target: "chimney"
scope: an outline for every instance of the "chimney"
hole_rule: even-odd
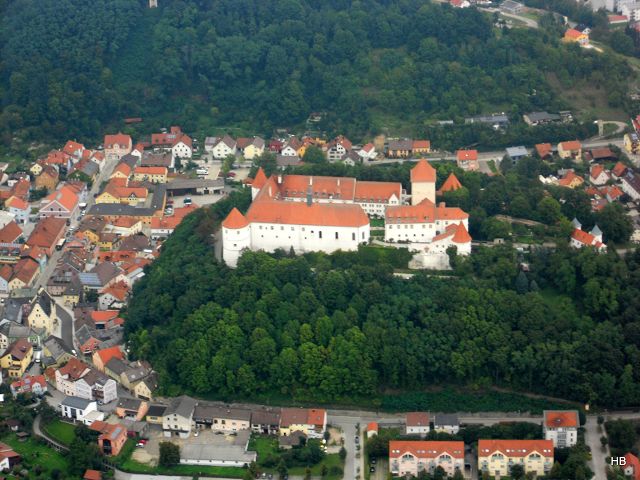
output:
[[[280,186],[282,183],[282,174],[278,174],[277,181],[277,182]]]
[[[312,204],[312,191],[310,185],[307,190],[306,201],[307,206],[311,206]]]
[[[340,178],[338,178],[337,182],[337,186],[340,187]]]
[[[438,206],[441,208],[445,208],[446,207],[446,203],[444,202],[440,202]]]
[[[313,184],[313,178],[311,175],[309,178],[309,186],[312,186]]]

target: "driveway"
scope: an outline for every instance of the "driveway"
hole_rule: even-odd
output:
[[[591,448],[592,459],[589,463],[590,468],[594,471],[594,475],[593,480],[606,480],[606,470],[607,466],[605,457],[611,454],[607,446],[606,454],[602,449],[600,438],[604,433],[604,429],[601,431],[597,423],[597,417],[591,415],[587,417],[587,421],[585,425],[585,443]]]

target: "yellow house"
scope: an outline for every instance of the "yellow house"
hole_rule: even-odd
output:
[[[38,163],[34,163],[30,168],[30,172],[35,176],[39,176],[42,172],[42,165],[41,165]]]
[[[134,181],[149,181],[153,183],[166,183],[167,181],[168,170],[166,167],[152,166],[141,166],[135,168],[133,173],[133,177]]]
[[[572,159],[579,160],[582,154],[581,147],[581,143],[577,140],[573,141],[560,142],[558,145],[558,155],[563,159],[574,158]]]
[[[553,441],[549,440],[478,440],[478,467],[481,472],[486,472],[491,476],[497,477],[510,475],[511,465],[519,464],[523,466],[526,473],[533,473],[538,476],[546,475],[551,470],[554,460],[554,452]]]
[[[628,133],[624,135],[624,146],[626,151],[630,153],[636,154],[640,153],[640,140],[636,133]]]
[[[118,237],[115,233],[108,233],[102,232],[99,236],[97,243],[97,245],[101,250],[110,251],[113,249],[114,242],[116,242]]]
[[[105,190],[105,191],[96,197],[95,202],[97,204],[116,204],[120,203],[120,198],[115,196],[111,193],[110,192]]]
[[[157,382],[156,375],[152,373],[140,381],[133,385],[133,392],[136,397],[141,399],[148,400],[152,400],[153,396],[153,392],[157,387]]]
[[[46,290],[41,289],[36,297],[31,302],[31,310],[27,318],[29,327],[33,328],[35,330],[44,330],[48,336],[52,333],[56,316],[56,304]]]
[[[9,346],[4,354],[0,359],[0,367],[8,371],[9,378],[20,378],[24,374],[32,359],[33,350],[31,345],[27,339],[18,339]]]
[[[147,411],[146,418],[146,422],[150,424],[162,425],[163,417],[166,407],[163,405],[151,405]]]

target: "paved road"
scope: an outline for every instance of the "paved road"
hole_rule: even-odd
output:
[[[601,431],[597,423],[597,417],[589,416],[585,425],[585,443],[590,447],[592,455],[589,465],[594,473],[593,480],[606,480],[606,466],[605,457],[610,454],[608,446],[605,453],[602,449],[600,438],[603,434],[604,430]]]

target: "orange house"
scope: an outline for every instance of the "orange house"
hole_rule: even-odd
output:
[[[120,452],[127,439],[127,431],[125,427],[119,424],[109,424],[102,421],[98,420],[93,422],[89,428],[100,433],[98,440],[99,447],[102,453],[107,456],[117,456]]]

